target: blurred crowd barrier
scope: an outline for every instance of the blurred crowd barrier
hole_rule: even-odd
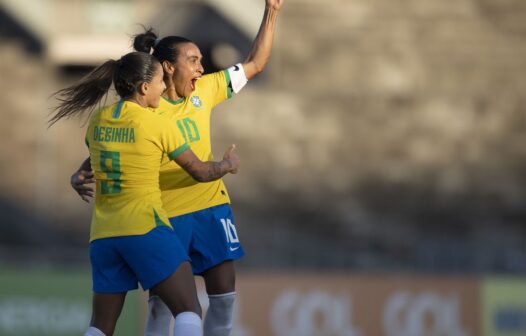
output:
[[[7,336],[64,336],[83,335],[90,321],[91,307],[91,276],[89,272],[81,271],[67,271],[24,269],[2,269],[0,279],[0,336]],[[124,309],[119,320],[115,335],[130,336],[141,334],[142,326],[142,320],[138,317],[142,314],[139,297],[139,293],[135,291],[128,294]]]
[[[526,335],[526,278],[484,278],[466,277],[390,275],[382,276],[329,275],[309,274],[279,275],[246,274],[237,282],[239,297],[233,336],[262,336],[266,335],[287,336],[467,336],[513,336]]]
[[[237,280],[238,299],[234,315],[234,330],[231,336],[489,336],[517,336],[526,335],[526,278],[505,278],[446,276],[376,275],[372,276],[335,274],[282,274],[242,273]],[[89,322],[91,292],[89,272],[76,272],[28,271],[18,270],[4,273],[0,279],[0,336],[25,336],[40,335],[69,336],[82,334]],[[129,294],[115,336],[142,335],[143,325],[146,312],[146,293],[137,291]],[[198,280],[199,297],[205,313],[208,303],[203,283]]]

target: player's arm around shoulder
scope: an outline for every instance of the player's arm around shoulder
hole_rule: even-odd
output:
[[[195,154],[185,140],[180,130],[173,123],[165,123],[161,132],[161,137],[160,144],[167,156],[182,168],[198,182],[209,182],[219,179],[229,173],[235,174],[238,169],[240,161],[237,155],[234,151],[236,145],[232,145],[225,153],[222,161],[208,161],[204,162],[198,157]]]
[[[198,182],[208,182],[220,179],[220,178],[229,173],[233,174],[237,173],[240,162],[239,158],[235,152],[235,145],[231,145],[224,154],[222,161],[210,161],[204,162],[200,160],[190,148],[188,148],[177,155],[173,160]]]

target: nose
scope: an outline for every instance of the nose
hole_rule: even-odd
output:
[[[201,62],[198,63],[197,72],[200,72],[198,73],[202,74],[204,73],[204,69]]]

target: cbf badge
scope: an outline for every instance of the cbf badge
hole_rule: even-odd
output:
[[[191,102],[197,109],[201,109],[202,105],[202,102],[198,96],[192,96],[190,100]]]

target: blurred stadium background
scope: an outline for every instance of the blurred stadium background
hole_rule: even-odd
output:
[[[214,150],[218,157],[229,143],[236,143],[243,163],[239,175],[226,177],[240,234],[248,254],[239,264],[239,300],[234,336],[282,335],[287,336],[526,336],[526,1],[516,0],[286,0],[279,22],[272,58],[266,71],[236,97],[217,108],[212,122]],[[80,200],[69,186],[69,177],[87,155],[83,140],[85,120],[72,119],[47,129],[51,93],[80,78],[97,64],[128,51],[132,35],[141,31],[139,23],[156,28],[161,35],[180,35],[192,39],[201,47],[207,72],[224,68],[244,58],[258,29],[264,6],[264,0],[139,1],[135,0],[0,0],[0,98],[3,104],[0,131],[0,335],[81,335],[89,320],[91,290],[87,245],[91,207]],[[140,335],[144,307],[142,293],[130,295],[117,335]]]

